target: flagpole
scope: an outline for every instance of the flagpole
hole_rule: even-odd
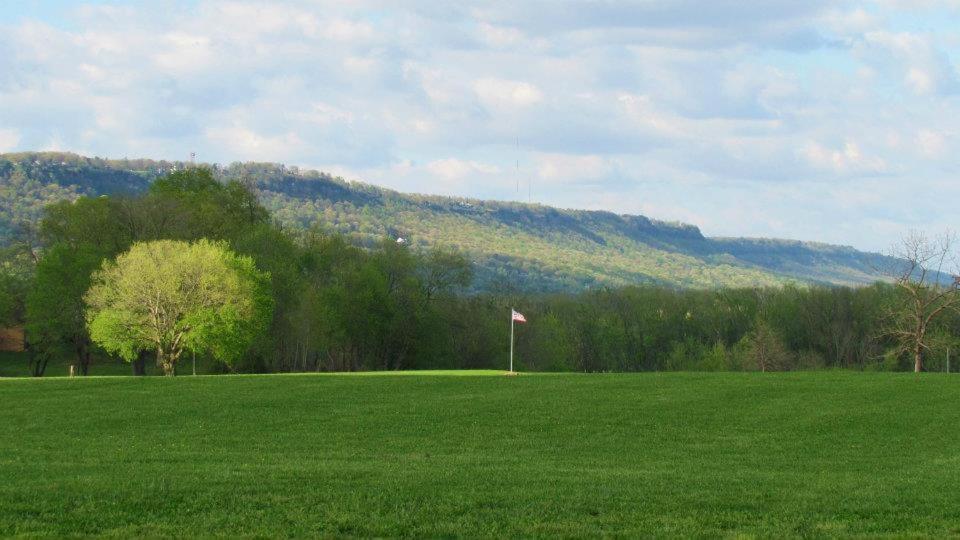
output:
[[[514,321],[513,310],[511,309],[511,323],[510,346],[510,373],[513,374],[513,354],[514,332],[514,326],[515,322]]]

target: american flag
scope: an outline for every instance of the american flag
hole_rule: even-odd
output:
[[[526,323],[527,322],[524,316],[520,313],[515,310],[512,309],[512,320],[518,322],[522,323]]]

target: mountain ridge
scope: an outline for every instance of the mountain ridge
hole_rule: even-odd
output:
[[[888,257],[828,243],[760,238],[708,237],[693,225],[601,210],[564,209],[539,204],[400,192],[366,183],[346,180],[325,173],[272,163],[195,164],[179,161],[140,159],[113,160],[59,152],[25,152],[0,155],[0,199],[6,211],[0,211],[0,240],[12,236],[19,223],[37,222],[46,203],[83,196],[136,194],[144,191],[155,178],[189,166],[208,166],[221,181],[238,180],[248,184],[281,224],[300,229],[317,228],[343,234],[358,245],[371,245],[386,236],[404,236],[415,249],[443,245],[466,251],[477,264],[479,289],[532,290],[547,292],[647,283],[681,287],[758,286],[804,283],[843,285],[864,285],[885,277],[876,270],[889,261]]]

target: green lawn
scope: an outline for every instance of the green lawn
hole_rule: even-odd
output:
[[[0,380],[3,431],[0,440],[0,535],[261,535],[489,536],[702,535],[817,536],[860,535],[931,536],[960,535],[960,376],[822,372],[787,374],[681,374],[473,376],[388,376],[298,375]]]

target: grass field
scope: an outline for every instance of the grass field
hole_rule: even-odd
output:
[[[841,373],[752,374],[504,375],[448,376],[439,372],[420,376],[301,375],[0,380],[3,429],[0,444],[0,535],[261,535],[492,536],[697,535],[820,536],[855,535],[960,536],[960,378],[940,375]]]

